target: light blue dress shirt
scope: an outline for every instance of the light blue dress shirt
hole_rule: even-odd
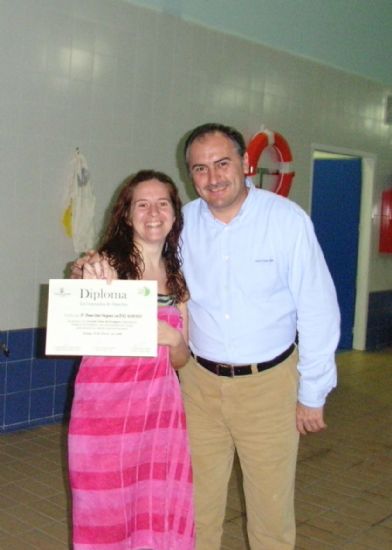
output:
[[[299,401],[305,405],[316,407],[323,405],[327,395],[336,384],[335,352],[339,338],[340,318],[335,289],[309,217],[296,203],[268,191],[255,188],[248,180],[249,193],[236,217],[228,225],[214,218],[204,200],[196,199],[183,208],[185,222],[182,237],[183,270],[191,296],[189,303],[189,324],[190,346],[194,354],[214,361],[235,364],[248,364],[269,360],[286,350],[295,339],[297,331],[299,340],[299,370],[300,376]]]

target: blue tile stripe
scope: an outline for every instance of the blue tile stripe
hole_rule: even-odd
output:
[[[7,358],[0,350],[0,432],[11,431],[41,424],[61,421],[69,415],[73,382],[78,363],[78,358],[45,357],[45,328],[33,328],[29,329],[1,331],[1,341],[9,347],[9,354]],[[392,291],[370,292],[369,303],[366,350],[381,349],[392,345]]]
[[[0,432],[13,431],[33,426],[61,421],[69,415],[73,382],[78,362],[78,358],[46,357],[44,352],[45,338],[45,329],[39,328],[17,330],[1,331],[2,341],[9,347],[9,357],[0,352]]]

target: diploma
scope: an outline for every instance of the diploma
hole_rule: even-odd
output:
[[[114,356],[157,356],[157,282],[140,280],[115,280],[108,284],[106,280],[70,279],[50,279],[49,286],[46,345],[46,355],[71,355]]]

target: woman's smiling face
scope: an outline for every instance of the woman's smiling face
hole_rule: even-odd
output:
[[[136,242],[145,243],[163,243],[171,229],[175,220],[174,210],[168,186],[156,179],[151,179],[138,184],[134,190],[130,208],[128,220],[134,231],[134,238]]]

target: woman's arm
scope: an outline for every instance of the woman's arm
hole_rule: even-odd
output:
[[[173,367],[176,370],[184,366],[190,357],[190,351],[188,345],[188,316],[186,302],[178,305],[183,321],[183,326],[181,331],[172,327],[167,323],[163,321],[158,321],[158,343],[161,345],[165,345],[169,346],[170,360]]]

